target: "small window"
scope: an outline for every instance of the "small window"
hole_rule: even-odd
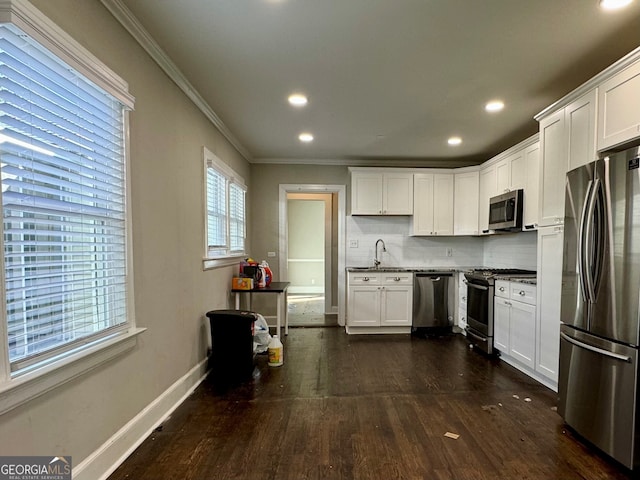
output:
[[[92,342],[122,331],[129,326],[128,305],[125,155],[126,107],[118,99],[55,56],[15,26],[3,23],[0,27],[0,92],[0,149],[1,197],[3,220],[4,327],[7,355],[12,373],[26,372],[30,366],[51,360]]]
[[[204,148],[203,152],[205,169],[206,221],[206,259],[216,259],[235,256],[241,256],[245,254],[246,225],[246,212],[245,201],[246,189],[243,179],[210,151]]]

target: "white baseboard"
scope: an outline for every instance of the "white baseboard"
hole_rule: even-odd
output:
[[[205,359],[194,367],[140,412],[102,445],[79,464],[73,468],[73,480],[104,480],[115,471],[118,467],[149,435],[160,424],[185,400],[206,377],[208,359]]]

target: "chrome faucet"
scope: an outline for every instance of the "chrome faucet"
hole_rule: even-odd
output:
[[[381,238],[376,241],[375,247],[375,251],[374,266],[376,269],[381,263],[381,262],[378,258],[378,245],[381,241],[382,245],[382,252],[386,252],[386,247],[384,242]]]

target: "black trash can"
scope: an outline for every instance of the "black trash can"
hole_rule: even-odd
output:
[[[253,335],[254,331],[254,323],[257,318],[257,314],[253,312],[237,310],[215,310],[206,313],[210,321],[212,341],[212,352],[209,359],[210,375],[216,380],[230,383],[243,381],[251,377],[254,366]]]

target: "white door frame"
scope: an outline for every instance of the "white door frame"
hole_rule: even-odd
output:
[[[346,216],[346,185],[297,184],[279,184],[279,267],[280,277],[285,281],[288,277],[287,254],[287,243],[288,239],[287,224],[287,193],[336,193],[338,197],[338,261],[337,272],[338,294],[338,325],[345,326],[345,238]]]

